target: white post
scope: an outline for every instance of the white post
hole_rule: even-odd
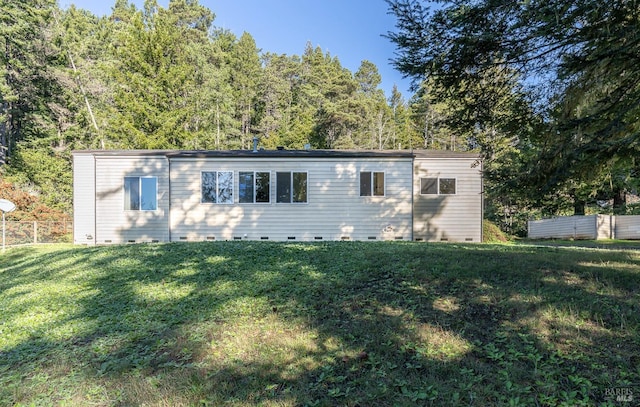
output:
[[[5,249],[5,213],[6,212],[2,211],[2,250],[4,253]]]
[[[38,232],[37,221],[35,221],[33,222],[34,234],[34,244],[37,244],[38,242]]]

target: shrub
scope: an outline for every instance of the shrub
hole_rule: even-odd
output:
[[[507,236],[497,225],[490,221],[485,219],[483,222],[483,242],[490,243],[494,243],[505,242],[509,241]]]

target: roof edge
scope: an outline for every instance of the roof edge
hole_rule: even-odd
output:
[[[480,159],[480,154],[473,152],[459,152],[444,150],[336,150],[322,149],[300,150],[281,150],[155,150],[73,150],[71,155],[91,155],[104,157],[159,156],[170,158],[247,158],[251,157],[260,158],[471,158]]]

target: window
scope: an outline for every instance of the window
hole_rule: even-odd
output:
[[[455,194],[456,192],[456,179],[452,178],[440,178],[439,181],[439,190],[440,194]]]
[[[384,172],[360,172],[360,196],[384,196],[385,192],[384,181]]]
[[[307,203],[307,188],[308,190],[307,176],[307,172],[276,172],[276,203]]]
[[[420,180],[421,184],[420,189],[420,193],[424,195],[430,194],[434,194],[434,195],[438,193],[438,179],[436,178],[421,178]]]
[[[420,178],[420,192],[422,195],[441,194],[441,195],[448,194],[456,194],[456,178]]]
[[[239,203],[270,203],[270,172],[239,172]]]
[[[233,203],[233,172],[229,171],[221,171],[219,172],[202,172],[201,177],[202,203],[206,203],[229,204]]]
[[[124,177],[124,210],[133,210],[152,211],[157,209],[157,177]]]

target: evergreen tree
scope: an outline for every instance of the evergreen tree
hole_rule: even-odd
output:
[[[236,104],[235,115],[240,124],[240,139],[235,142],[233,148],[250,148],[255,131],[254,127],[256,120],[256,109],[258,86],[262,72],[259,54],[255,41],[251,35],[245,32],[234,45],[231,50],[230,60],[231,80]]]

